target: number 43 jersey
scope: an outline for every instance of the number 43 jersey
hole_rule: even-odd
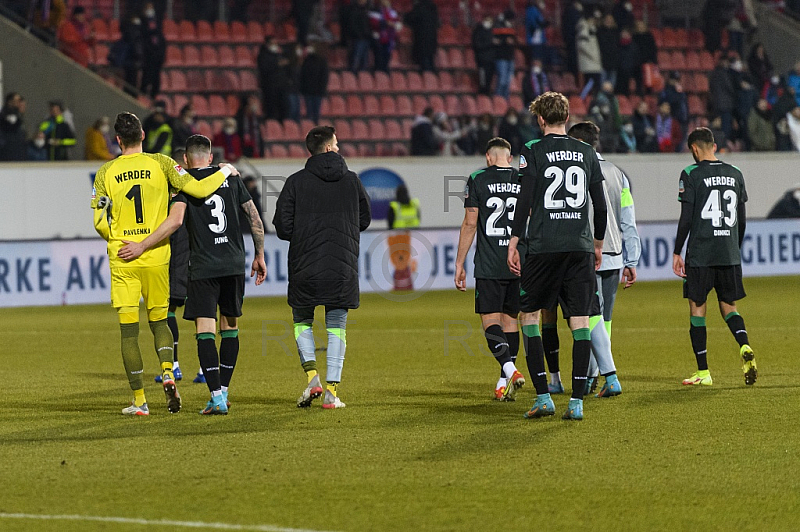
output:
[[[465,201],[465,208],[473,207],[478,209],[478,219],[476,253],[474,258],[475,268],[474,275],[476,279],[513,279],[517,278],[509,269],[507,265],[508,243],[511,237],[511,224],[514,218],[520,186],[515,179],[515,168],[491,166],[472,173],[467,182]],[[524,256],[524,249],[520,245],[520,252]]]
[[[241,179],[237,176],[229,176],[213,194],[203,200],[179,193],[173,201],[187,204],[184,221],[189,235],[190,250],[189,267],[189,280],[197,280],[243,274],[245,269],[245,249],[239,221],[240,206],[252,200]],[[215,166],[198,169],[189,169],[188,172],[198,181],[215,173],[219,168]]]
[[[737,167],[718,161],[702,161],[683,170],[680,177],[678,201],[692,205],[692,218],[686,254],[686,266],[694,267],[736,265],[740,263],[738,206],[748,200],[743,175]]]
[[[565,135],[549,134],[543,138],[530,141],[521,150],[519,174],[521,189],[518,207],[519,216],[514,225],[514,236],[524,234],[524,224],[528,208],[530,211],[530,220],[527,234],[528,254],[593,251],[593,237],[590,225],[590,186],[604,179],[597,154],[590,145]]]

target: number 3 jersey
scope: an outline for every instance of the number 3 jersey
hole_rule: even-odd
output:
[[[685,260],[686,266],[691,267],[740,265],[738,206],[748,200],[743,175],[738,168],[720,161],[703,161],[685,168],[680,176],[678,201],[692,205],[691,225]]]
[[[229,176],[213,194],[203,200],[179,193],[173,201],[187,204],[184,222],[189,234],[190,253],[189,264],[189,280],[197,280],[243,274],[245,269],[245,251],[242,233],[239,222],[239,207],[252,199],[239,176]],[[200,169],[191,169],[187,171],[199,181],[215,173],[218,167],[207,167]]]
[[[109,215],[110,238],[108,244],[109,262],[111,266],[146,267],[162,266],[169,263],[170,255],[169,238],[144,252],[139,258],[132,261],[124,261],[117,256],[125,241],[140,242],[150,234],[166,219],[170,193],[185,186],[193,177],[172,159],[161,154],[136,153],[121,156],[104,164],[96,173],[91,206],[96,208],[98,198],[106,196],[112,200]]]
[[[491,166],[473,173],[468,179],[464,206],[478,208],[478,222],[476,251],[474,259],[475,268],[474,275],[476,279],[514,279],[518,278],[509,269],[507,263],[508,244],[511,237],[511,224],[513,220],[520,186],[515,179],[515,168],[510,168]],[[524,247],[520,246],[520,252],[524,257]]]
[[[543,138],[530,141],[521,149],[519,179],[521,187],[520,198],[517,208],[519,215],[514,224],[514,236],[524,235],[528,208],[530,216],[527,234],[528,254],[553,253],[582,251],[593,252],[593,237],[590,225],[590,196],[589,189],[593,184],[604,181],[597,153],[590,145],[565,135],[549,134]]]

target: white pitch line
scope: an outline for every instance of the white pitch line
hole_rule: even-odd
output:
[[[325,532],[319,530],[291,528],[268,525],[246,525],[223,523],[192,521],[160,520],[154,520],[138,518],[112,517],[76,515],[58,515],[15,513],[0,513],[0,518],[28,520],[58,520],[81,521],[158,526],[167,526],[221,530],[234,530],[264,532]]]

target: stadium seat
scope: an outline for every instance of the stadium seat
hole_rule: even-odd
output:
[[[395,120],[386,120],[384,123],[384,137],[389,140],[397,140],[404,139],[403,132],[400,123]]]
[[[350,125],[348,121],[343,119],[338,119],[334,121],[334,126],[336,130],[337,137],[341,139],[352,140],[353,137]]]
[[[700,53],[700,60],[701,66],[703,70],[712,70],[715,66],[715,62],[714,57],[711,53],[706,50],[702,50]]]
[[[331,96],[329,99],[329,106],[330,104],[329,113],[332,116],[347,116],[347,109],[344,98],[340,96]]]
[[[265,121],[266,127],[266,138],[270,140],[281,140],[285,138],[284,135],[283,127],[279,121],[269,119]]]
[[[232,67],[236,66],[236,60],[234,50],[229,46],[222,45],[216,48],[218,56],[218,62],[219,66],[224,67]]]
[[[401,95],[396,98],[396,103],[397,115],[402,116],[414,116],[414,111],[410,97],[406,95]]]
[[[494,110],[494,114],[499,115],[505,115],[508,109],[508,100],[501,96],[495,95],[492,99],[492,106]]]
[[[674,28],[662,28],[663,47],[670,49],[678,48],[681,45],[678,41],[678,37],[677,32]]]
[[[172,91],[179,92],[183,92],[187,91],[188,87],[186,75],[183,71],[175,69],[170,71],[170,83]]]
[[[374,157],[376,154],[375,149],[371,143],[358,143],[356,147],[358,152],[358,157]]]
[[[211,125],[207,121],[203,120],[197,120],[194,125],[196,132],[209,138],[213,138],[214,134]]]
[[[685,59],[685,55],[683,51],[673,51],[671,55],[672,57],[671,62],[674,70],[683,71],[691,70],[690,69],[686,60]]]
[[[274,144],[270,146],[271,156],[274,158],[289,158],[289,152],[285,146],[278,144]]]
[[[409,155],[409,149],[407,145],[403,143],[396,142],[392,144],[392,155],[398,157],[403,157]]]
[[[229,113],[226,101],[219,95],[214,94],[209,97],[209,115],[214,116],[229,116]]]
[[[370,73],[362,71],[358,73],[357,83],[358,87],[361,92],[373,92],[375,89],[375,85],[373,77]]]
[[[183,66],[202,66],[202,62],[200,53],[197,47],[192,45],[186,45],[183,49]]]
[[[672,56],[669,51],[663,50],[658,50],[657,55],[658,67],[663,71],[673,70],[672,61]]]
[[[440,95],[435,94],[428,96],[428,105],[436,112],[446,112],[445,108],[445,104],[443,99]]]
[[[391,143],[382,142],[380,143],[376,143],[375,148],[375,156],[380,157],[390,157],[394,154],[392,154]]]
[[[290,158],[305,159],[308,155],[308,154],[305,148],[296,143],[294,143],[289,145],[289,152],[288,154]]]
[[[654,38],[657,48],[660,49],[664,48],[665,44],[664,34],[662,28],[652,27],[650,30]]]
[[[343,71],[345,72],[341,72],[342,90],[344,92],[353,92],[355,93],[360,92],[357,79],[354,73],[347,71]]]
[[[412,101],[412,107],[414,115],[418,115],[422,114],[425,108],[429,106],[429,103],[427,99],[424,95],[414,95]]]
[[[465,68],[464,54],[462,52],[458,47],[452,47],[447,51],[448,59],[448,64],[451,69],[461,69]]]
[[[384,72],[376,72],[374,76],[374,90],[378,92],[387,92],[391,91],[391,85],[389,75]]]
[[[352,134],[351,138],[359,140],[370,140],[370,130],[365,121],[360,119],[356,119],[351,121],[351,130]]]
[[[698,50],[703,49],[705,44],[704,40],[704,36],[701,30],[697,29],[690,29],[688,33],[688,44],[690,48]]]
[[[208,102],[206,98],[198,94],[196,94],[191,97],[191,104],[196,116],[201,117],[206,117],[211,115]],[[179,109],[177,105],[175,107]]]
[[[459,40],[458,35],[454,27],[448,24],[443,24],[440,28],[438,34],[438,40],[440,45],[448,46],[449,45],[455,45],[459,44]]]
[[[477,104],[477,114],[485,114],[487,113],[495,116],[491,98],[485,95],[478,95],[476,100]]]
[[[462,107],[460,101],[458,97],[454,95],[447,95],[444,99],[444,111],[450,116],[457,116],[462,115]]]
[[[93,64],[100,66],[104,66],[108,65],[109,46],[105,44],[97,43],[93,48],[92,52],[94,56]]]
[[[620,95],[616,98],[618,98],[619,110],[620,115],[629,116],[633,114],[633,109],[629,100],[626,96]]]
[[[242,70],[240,74],[241,90],[248,92],[255,92],[259,89],[257,80],[254,73],[249,70]]]
[[[523,101],[522,97],[516,94],[512,94],[509,99],[509,107],[513,108],[519,111],[523,111],[523,112],[527,111],[527,107]]]
[[[421,75],[419,73],[411,71],[407,75],[407,87],[409,92],[424,92],[424,87]]]
[[[173,92],[171,86],[170,77],[167,71],[162,70],[160,73],[160,89],[162,93]]]
[[[407,139],[411,139],[411,131],[413,127],[414,120],[410,119],[404,119],[401,123],[402,128],[403,132],[403,138]]]
[[[168,113],[172,116],[177,116],[182,108],[187,105],[191,103],[190,99],[186,96],[182,94],[175,94],[171,101],[173,112],[169,113],[169,104],[168,107]],[[167,99],[168,104],[171,102]],[[196,112],[196,108],[192,110]]]
[[[182,20],[179,24],[179,42],[195,42],[197,39],[196,30],[194,25],[191,21],[187,20]]]
[[[264,29],[262,25],[255,21],[252,20],[247,23],[247,42],[257,44],[261,44],[264,40]]]
[[[587,114],[586,104],[578,96],[574,95],[569,97],[569,102],[571,115],[575,117],[581,117]]]
[[[439,72],[438,79],[439,91],[446,93],[455,92],[455,86],[452,75],[448,72],[441,71],[443,72]]]
[[[239,21],[232,21],[230,28],[230,37],[231,41],[239,43],[249,42],[248,37],[247,27],[243,23]]]
[[[241,92],[243,89],[240,80],[239,75],[236,71],[232,70],[223,70],[221,72],[222,84],[219,90],[223,92]]]
[[[166,50],[165,67],[176,67],[183,66],[183,54],[180,47],[173,45],[168,45]]]
[[[355,94],[352,94],[347,97],[347,114],[352,117],[359,116],[364,114],[363,102],[359,96]]]
[[[692,50],[685,51],[684,60],[686,66],[686,70],[690,70],[694,71],[703,69],[701,65],[700,59],[700,55],[696,51]]]
[[[688,108],[690,116],[706,116],[706,107],[700,97],[694,94],[688,95]]]
[[[478,106],[476,100],[472,95],[466,95],[461,97],[461,112],[466,115],[475,116],[479,114],[478,110]]]
[[[115,42],[121,39],[121,32],[119,23],[119,19],[112,19],[109,23],[109,33],[110,41]]]
[[[196,22],[195,30],[197,42],[209,42],[213,41],[214,36],[213,35],[214,31],[212,25],[208,21],[200,20]]]
[[[94,36],[96,40],[102,42],[106,42],[110,41],[110,35],[108,25],[104,19],[100,18],[96,18],[91,21],[92,29],[94,32]]]
[[[203,92],[208,90],[208,87],[206,85],[206,79],[202,72],[198,70],[189,70],[186,72],[187,84],[187,89],[191,92]]]
[[[228,24],[222,21],[218,20],[214,22],[213,29],[212,37],[211,38],[212,42],[226,43],[232,40]]]
[[[241,102],[240,97],[236,94],[228,94],[225,98],[226,105],[227,111],[229,116],[234,116],[238,113]]]
[[[439,80],[436,74],[432,72],[423,72],[423,88],[425,92],[439,92]]]
[[[343,156],[347,158],[355,158],[359,156],[358,152],[356,148],[352,143],[347,143],[349,144],[340,145],[340,151]]]
[[[709,92],[709,79],[705,73],[697,72],[694,77],[694,87],[696,92],[701,93],[705,93]]]
[[[342,85],[341,78],[338,72],[333,71],[329,73],[328,86],[327,88],[329,93],[337,93],[342,91]]]
[[[363,104],[363,111],[365,115],[373,117],[381,115],[381,110],[379,102],[377,97],[373,95],[368,95],[364,97]]]
[[[305,139],[305,135],[314,127],[316,126],[316,124],[310,120],[306,119],[302,119],[300,123],[300,128],[301,132],[303,135],[303,140]]]
[[[380,98],[380,114],[384,116],[397,116],[398,114],[397,108],[393,97],[389,95],[382,95]]]
[[[284,139],[288,141],[300,141],[304,139],[304,135],[303,135],[297,122],[290,120],[285,120],[283,123]]]
[[[203,45],[200,50],[201,60],[201,64],[205,67],[215,67],[219,66],[219,58],[216,46]]]
[[[162,25],[162,29],[165,39],[169,42],[176,42],[180,40],[180,28],[178,24],[174,21],[170,19],[165,18]]]
[[[281,27],[279,32],[279,36],[282,36],[286,41],[295,42],[297,41],[297,31],[295,26],[292,22],[286,21]]]
[[[403,93],[408,93],[408,88],[406,76],[402,72],[396,71],[392,71],[390,74],[391,83],[391,87],[394,92]]]
[[[240,67],[251,68],[255,68],[256,64],[255,60],[248,46],[237,46],[235,50],[236,58],[236,65]]]

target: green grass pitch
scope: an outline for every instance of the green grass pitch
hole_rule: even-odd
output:
[[[148,328],[143,325],[141,336],[151,417],[130,419],[119,413],[131,398],[119,353],[116,315],[109,306],[4,309],[0,333],[2,400],[0,411],[1,513],[59,514],[195,521],[339,531],[378,530],[796,530],[800,507],[800,440],[798,388],[800,277],[746,279],[749,295],[740,305],[760,369],[758,384],[745,388],[736,344],[716,309],[708,313],[709,361],[715,386],[701,389],[682,387],[679,382],[695,368],[688,335],[688,306],[681,296],[680,282],[642,283],[618,295],[613,334],[614,352],[624,393],[613,399],[586,398],[584,422],[564,422],[560,418],[568,397],[556,395],[557,417],[528,422],[521,417],[534,399],[529,382],[515,404],[490,401],[499,368],[486,351],[470,292],[429,292],[408,303],[393,302],[374,294],[363,295],[361,308],[352,312],[347,335],[348,347],[340,395],[347,406],[345,410],[297,409],[294,401],[306,383],[289,332],[290,313],[283,298],[247,299],[241,324],[241,353],[229,396],[234,406],[227,418],[197,415],[207,399],[207,387],[190,383],[198,367],[191,323],[181,322],[180,358],[186,379],[178,385],[185,403],[182,413],[169,415],[160,388],[151,380],[158,366]],[[148,530],[144,525],[78,521],[35,521],[0,517],[0,530]],[[565,326],[561,326],[562,374],[568,374],[571,340]],[[320,346],[324,335],[319,309],[315,331]],[[275,338],[287,333],[288,354]],[[471,330],[467,349],[456,340]]]

